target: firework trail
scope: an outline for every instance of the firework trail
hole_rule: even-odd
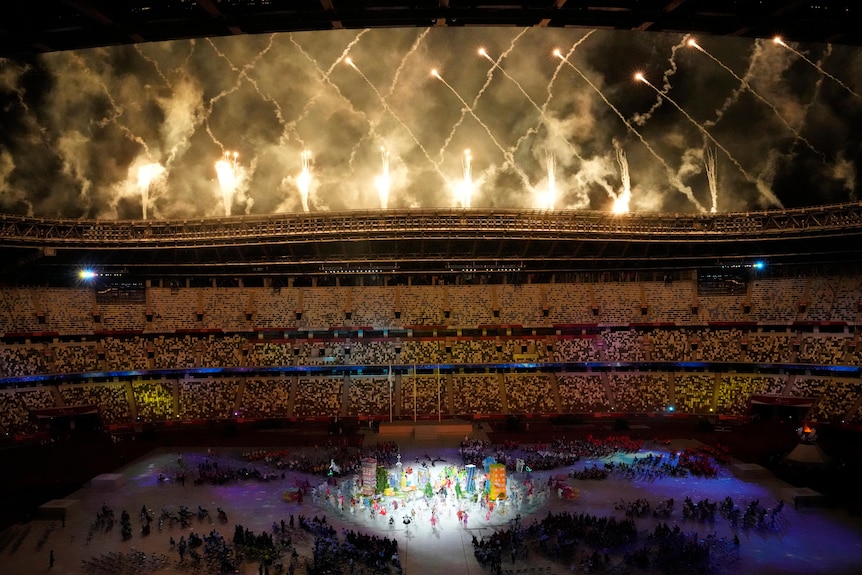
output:
[[[311,164],[311,152],[305,149],[301,154],[301,173],[297,176],[296,181],[297,186],[300,193],[300,198],[303,211],[308,213],[309,209],[308,201],[312,179],[310,164]]]
[[[375,186],[378,191],[379,202],[382,209],[388,209],[389,196],[391,188],[391,179],[389,171],[389,152],[385,147],[381,147],[381,163],[382,163],[380,175],[375,178]]]
[[[510,149],[510,153],[516,151],[527,138],[538,132],[539,127],[544,124],[547,125],[545,120],[547,108],[554,96],[553,91],[553,86],[561,70],[565,64],[562,59],[555,68],[554,72],[546,88],[546,98],[540,109],[541,120],[526,131],[515,143]],[[594,29],[588,31],[585,35],[572,45],[568,52],[564,55],[567,60],[580,45],[590,37],[596,30]]]
[[[811,60],[802,53],[798,51],[783,41],[780,37],[775,37],[773,42],[787,49],[795,54],[822,74],[831,79],[837,84],[849,93],[857,98],[862,99],[862,96],[836,77],[823,69],[821,66]]]
[[[243,177],[238,168],[237,162],[238,152],[225,152],[223,158],[216,162],[215,166],[219,184],[221,190],[225,215],[230,216],[234,197]]]
[[[631,196],[631,182],[628,161],[624,149],[620,146],[618,142],[614,141],[614,145],[617,161],[620,168],[620,173],[622,189],[614,201],[612,209],[613,213],[618,214],[628,213]]]
[[[490,139],[503,155],[505,161],[504,165],[510,165],[520,177],[526,188],[531,188],[529,179],[523,171],[515,164],[513,156],[504,148],[494,136],[489,127],[477,116],[473,110],[454,88],[443,78],[436,69],[430,73],[435,77],[441,81],[459,100],[467,111],[486,132]]]
[[[492,69],[497,68],[507,78],[512,81],[519,90],[539,113],[542,119],[549,128],[549,132],[552,125],[542,109],[525,90],[519,82],[501,67],[490,57],[485,49],[481,48],[478,53],[492,63]],[[568,145],[572,152],[579,160],[584,161],[584,159],[579,153],[573,144],[558,130],[554,129],[553,132]],[[509,148],[510,155],[517,147],[513,148]]]
[[[704,54],[733,76],[736,80],[740,82],[741,86],[746,89],[761,102],[772,110],[775,115],[784,125],[787,129],[793,133],[797,140],[801,141],[813,152],[817,155],[825,162],[826,159],[824,154],[818,150],[792,126],[789,123],[781,114],[777,108],[758,93],[751,85],[748,81],[738,75],[730,68],[703,48],[693,39],[688,39],[687,44]]]
[[[596,85],[575,66],[567,59],[565,58],[559,50],[555,50],[554,55],[560,58],[582,78],[599,96],[605,103],[620,119],[626,126],[641,142],[651,154],[665,169],[668,175],[670,181],[680,192],[684,194],[697,209],[702,212],[706,212],[706,210],[694,196],[690,187],[684,185],[679,179],[667,163],[649,144],[643,137],[622,114],[606,97]]]
[[[356,110],[351,101],[343,95],[338,87],[330,80],[330,76],[335,67],[346,58],[350,51],[370,29],[363,29],[354,38],[345,48],[338,58],[334,61],[326,71],[322,69],[317,61],[294,39],[293,34],[289,34],[289,39],[309,62],[313,64],[321,77],[320,79],[324,86],[316,93],[309,100],[296,118],[289,123],[292,130],[306,117],[317,100],[323,95],[326,84],[334,89],[337,95],[346,102],[353,113],[359,115],[368,123],[368,118],[363,112]]]
[[[471,113],[490,84],[493,78],[494,65],[486,72],[486,81],[474,98],[472,105],[467,105],[465,101],[459,118],[452,127],[449,133],[445,139],[438,154],[440,164],[442,164],[445,152],[454,136],[458,128],[466,118],[467,113]],[[529,29],[525,28],[513,38],[509,46],[498,58],[495,64],[498,64],[511,53],[518,41]],[[464,100],[459,95],[459,99]]]
[[[710,213],[716,213],[717,209],[718,184],[717,179],[717,164],[715,150],[710,147],[705,147],[704,160],[705,170],[708,182],[712,204],[710,209]]]
[[[779,207],[783,207],[780,201],[768,187],[764,183],[750,175],[725,147],[719,142],[702,126],[696,121],[673,99],[666,95],[664,97],[696,127],[698,128],[705,137],[712,141],[714,145],[724,153],[750,183],[754,184],[760,193],[771,203]],[[635,75],[635,79],[646,84],[658,93],[658,89],[647,80],[641,73]]]
[[[689,39],[689,35],[685,35],[682,40],[671,48],[671,54],[669,58],[669,67],[664,73],[662,79],[662,88],[656,101],[648,111],[642,114],[635,114],[632,119],[635,124],[642,126],[651,118],[654,113],[661,105],[663,100],[662,97],[668,93],[672,87],[670,83],[670,79],[678,70],[676,59],[677,51],[686,46]]]
[[[457,187],[457,201],[462,208],[470,208],[474,189],[474,184],[472,176],[472,156],[469,149],[464,152],[462,163],[463,176]]]
[[[236,81],[232,87],[224,90],[212,98],[208,101],[204,111],[204,120],[205,130],[215,144],[219,146],[224,154],[226,151],[225,146],[217,139],[213,133],[209,122],[209,118],[217,102],[228,95],[237,91],[241,85],[243,78],[250,79],[248,75],[248,71],[254,68],[260,60],[272,47],[272,37],[269,44],[262,50],[248,63],[244,65],[241,69],[236,67],[215,45],[211,39],[207,39],[209,44],[219,57],[223,59],[233,71],[237,73]],[[257,85],[251,82],[255,87]]]
[[[401,74],[409,58],[415,53],[422,41],[429,32],[431,28],[426,28],[416,38],[410,48],[405,54],[396,70],[389,87],[383,98],[387,100],[393,93],[396,87]],[[362,144],[375,132],[377,127],[382,120],[384,114],[380,114],[372,121],[370,130],[359,139],[352,149],[348,161],[348,167],[352,168],[355,157]]]
[[[536,199],[539,209],[554,211],[557,193],[556,186],[556,164],[554,156],[550,153],[546,155],[547,185],[547,189],[543,192],[539,192]]]
[[[163,176],[165,169],[161,164],[155,163],[150,163],[140,167],[138,171],[138,187],[140,191],[142,200],[142,216],[145,221],[148,216],[149,197],[150,187],[153,181]]]
[[[440,170],[439,166],[432,160],[428,152],[415,135],[399,116],[394,112],[380,92],[360,69],[356,65],[349,56],[344,61],[353,68],[358,73],[374,92],[387,112],[402,126],[420,150],[422,151],[429,163],[442,178],[445,179],[444,175]]]

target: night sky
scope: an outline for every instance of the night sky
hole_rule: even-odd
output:
[[[317,32],[202,39],[47,54],[26,62],[0,59],[0,212],[44,217],[142,219],[144,211],[139,169],[151,163],[161,166],[147,188],[147,217],[153,219],[304,211],[298,187],[304,149],[310,154],[309,210],[380,209],[382,200],[375,183],[383,169],[383,148],[388,151],[389,208],[432,208],[464,205],[457,193],[464,176],[465,150],[471,150],[472,207],[607,210],[627,204],[632,212],[732,212],[856,201],[862,144],[862,50],[854,47],[704,36],[696,38],[698,49],[684,35],[574,29],[433,28]],[[219,180],[215,163],[229,152],[234,179],[228,190]],[[549,197],[549,159],[556,193]],[[638,71],[650,84],[636,81]]]

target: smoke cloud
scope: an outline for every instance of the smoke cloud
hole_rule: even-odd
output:
[[[317,32],[191,40],[47,54],[26,61],[0,60],[0,208],[7,213],[45,217],[124,219],[177,218],[304,211],[300,190],[303,151],[313,155],[306,200],[309,211],[379,209],[380,149],[389,150],[389,208],[447,208],[457,206],[465,149],[472,152],[472,207],[547,208],[548,157],[553,158],[554,209],[611,210],[621,190],[630,190],[631,211],[696,212],[699,204],[722,212],[766,208],[763,186],[787,207],[856,200],[862,147],[862,84],[862,49],[838,45],[792,45],[792,50],[767,40],[711,37],[696,41],[758,93],[760,101],[739,81],[687,43],[684,35],[596,30],[435,28]],[[659,105],[667,95],[710,132],[756,182],[747,179],[727,157],[718,155],[712,187],[704,167],[704,136],[673,106]],[[557,49],[637,128],[643,142],[577,73],[552,54]],[[235,178],[228,195],[219,179],[215,162],[235,152]],[[141,186],[139,168],[158,164],[158,177]],[[660,87],[660,95],[632,79],[635,70]],[[430,70],[436,69],[458,98]],[[621,173],[620,156],[628,168]]]

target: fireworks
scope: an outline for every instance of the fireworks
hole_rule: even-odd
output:
[[[779,205],[777,198],[792,205],[858,196],[858,101],[831,82],[846,73],[850,94],[858,94],[855,47],[799,44],[780,39],[723,42],[717,37],[698,39],[686,34],[642,35],[590,30],[545,32],[533,28],[485,30],[470,34],[429,29],[337,32],[320,38],[298,33],[136,47],[120,59],[105,51],[55,54],[38,59],[53,94],[25,81],[29,66],[0,61],[0,91],[10,102],[8,145],[0,152],[0,187],[6,207],[40,216],[80,198],[86,217],[146,218],[251,213],[262,212],[389,208],[483,207],[557,209],[717,211],[720,180],[722,209],[747,210]],[[654,94],[631,86],[636,63],[645,65],[634,79],[659,89]],[[731,161],[716,166],[715,154],[726,155]],[[694,49],[719,64],[705,63]],[[608,59],[605,41],[616,48]],[[673,106],[690,113],[684,120]],[[232,151],[241,145],[243,161]],[[42,174],[46,165],[62,167]]]
[[[148,213],[150,187],[153,181],[160,177],[164,174],[165,169],[161,164],[155,163],[149,163],[140,167],[138,171],[138,187],[140,191],[142,199],[142,213],[143,219],[147,219]]]
[[[852,89],[846,84],[836,77],[825,70],[823,68],[800,52],[783,41],[780,37],[776,36],[773,40],[774,43],[790,51],[807,63],[816,69],[820,73],[834,81],[838,85],[849,93],[857,98],[862,99],[862,95]]]
[[[308,201],[312,178],[310,167],[311,161],[311,152],[305,149],[301,154],[301,171],[295,180],[299,191],[302,208],[304,212],[309,212],[309,206]]]
[[[554,55],[562,60],[582,78],[599,96],[604,102],[620,119],[624,124],[641,142],[644,146],[661,164],[665,169],[672,184],[689,199],[689,200],[699,211],[704,212],[706,211],[700,203],[694,196],[690,188],[683,185],[676,176],[667,163],[649,144],[644,138],[621,113],[607,98],[604,94],[592,81],[562,55],[561,50],[554,50]],[[635,76],[636,79],[644,81],[644,77],[642,73],[638,72]]]
[[[456,203],[463,208],[470,208],[474,189],[474,184],[472,176],[472,157],[471,152],[468,148],[464,153],[462,161],[463,176],[456,188]]]
[[[768,101],[755,90],[746,79],[739,76],[729,67],[702,47],[693,39],[689,39],[688,45],[696,49],[708,57],[733,76],[746,89],[756,98],[772,110],[775,115],[783,124],[796,138],[802,142],[825,162],[825,156],[819,151],[788,122],[779,111],[776,106]]]
[[[375,179],[375,186],[378,192],[379,199],[381,208],[387,210],[388,206],[391,183],[389,168],[389,152],[385,147],[381,147],[381,164],[382,162],[381,173]]]
[[[538,209],[552,211],[554,210],[557,193],[556,186],[556,161],[552,154],[546,155],[547,183],[547,188],[537,194],[537,199]]]
[[[226,215],[230,216],[234,197],[240,180],[237,168],[238,153],[226,151],[221,159],[216,162],[215,165],[219,185],[221,190],[223,203]]]
[[[707,138],[719,149],[724,153],[750,183],[754,184],[757,189],[765,199],[775,206],[782,207],[780,200],[773,193],[766,184],[750,175],[733,155],[719,142],[700,124],[685,111],[675,100],[664,94],[663,97],[669,102],[693,124]],[[658,93],[658,89],[646,79],[642,73],[636,73],[635,79],[645,84]]]
[[[624,149],[616,142],[614,142],[617,160],[620,170],[622,188],[613,203],[612,210],[613,214],[623,214],[629,212],[629,205],[631,197],[631,182],[627,158]]]

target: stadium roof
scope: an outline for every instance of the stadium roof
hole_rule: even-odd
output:
[[[794,41],[825,42],[862,45],[862,29],[857,24],[862,18],[862,6],[854,0],[821,0],[817,2],[794,0],[592,0],[588,2],[571,0],[494,1],[438,0],[413,1],[279,0],[13,0],[0,4],[0,56],[21,57],[46,52],[177,39],[291,31],[401,27],[458,26],[576,27],[701,33],[732,36],[769,37],[779,34]]]
[[[749,268],[762,259],[772,264],[843,264],[862,261],[862,202],[822,207],[735,214],[695,215],[630,214],[619,216],[604,212],[553,212],[483,209],[461,210],[393,210],[378,212],[315,213],[151,221],[48,220],[15,216],[0,216],[0,250],[6,281],[60,281],[87,267],[120,277],[255,277],[296,275],[517,273],[526,274],[582,271]]]

